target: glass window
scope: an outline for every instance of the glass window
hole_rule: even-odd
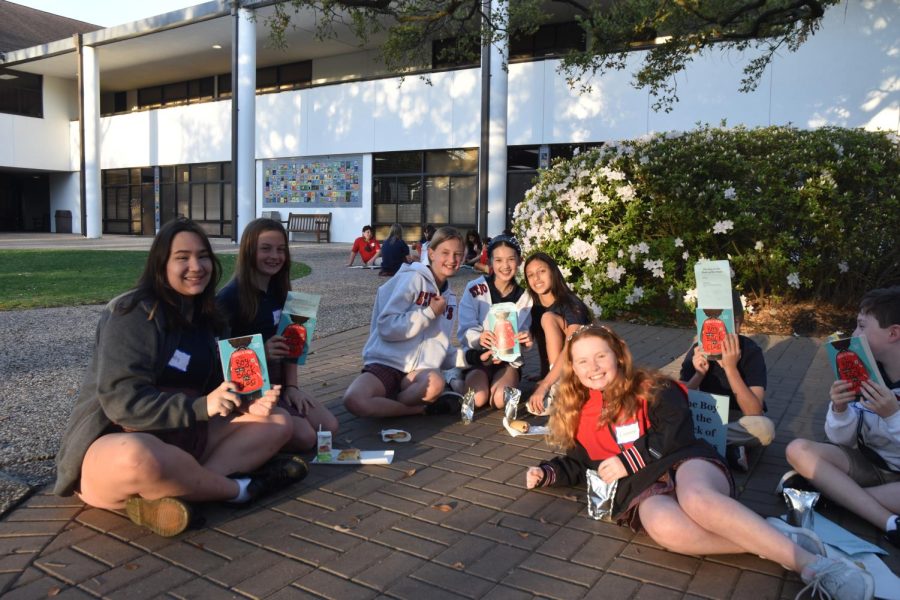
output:
[[[188,97],[188,81],[179,82],[168,84],[163,87],[163,98],[165,102],[177,102],[186,100]]]
[[[105,180],[104,185],[127,185],[128,181],[128,171],[124,169],[111,169],[103,171]]]
[[[418,152],[396,152],[394,153],[382,153],[373,156],[373,170],[375,174],[386,173],[422,173],[422,153]]]
[[[191,218],[197,220],[205,220],[205,186],[202,184],[191,184]]]
[[[138,102],[139,108],[161,106],[163,98],[162,89],[159,85],[153,87],[143,88],[138,90]]]
[[[177,199],[177,216],[182,217],[189,218],[191,217],[189,204],[190,196],[190,186],[187,184],[178,184],[176,193]]]
[[[537,170],[539,166],[539,147],[535,146],[527,147],[509,147],[507,153],[508,170],[512,171],[523,170]]]
[[[477,220],[477,189],[475,176],[453,177],[450,183],[450,222],[457,224],[474,224]]]
[[[425,195],[426,201],[425,222],[433,224],[446,224],[450,222],[450,178],[445,176],[438,177],[425,177]]]
[[[221,205],[222,201],[221,196],[221,184],[215,183],[217,184],[207,184],[206,189],[206,218],[209,220],[220,220],[221,216]]]
[[[312,65],[311,61],[303,61],[280,66],[278,69],[278,78],[279,84],[283,87],[293,87],[310,83],[312,79]]]
[[[477,172],[477,149],[456,149],[452,150],[430,151],[425,153],[425,169],[427,173],[433,174]]]
[[[43,118],[42,88],[42,76],[0,67],[0,108],[0,113],[6,113],[39,118]]]
[[[258,90],[271,89],[276,87],[278,83],[277,67],[257,68],[256,77],[256,89]]]
[[[166,167],[160,167],[160,183],[173,183],[175,180],[175,169],[171,165]]]

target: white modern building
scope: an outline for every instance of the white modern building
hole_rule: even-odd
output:
[[[403,223],[408,239],[418,238],[425,223],[479,226],[478,160],[481,134],[481,69],[476,65],[432,65],[429,84],[414,74],[402,80],[382,71],[372,47],[361,47],[350,36],[324,42],[314,37],[314,14],[299,14],[285,50],[269,48],[265,19],[272,2],[230,1],[218,0],[139,21],[0,53],[0,231],[67,230],[93,237],[106,234],[152,235],[166,221],[182,214],[203,223],[211,235],[231,237],[253,218],[267,211],[332,214],[332,241],[352,241],[365,223],[375,224],[381,238],[391,222]],[[720,52],[695,61],[678,80],[679,102],[671,113],[653,113],[648,93],[632,88],[628,72],[615,72],[593,82],[589,94],[570,89],[557,69],[559,53],[582,41],[565,18],[512,45],[508,72],[495,66],[491,74],[491,129],[486,223],[481,221],[482,233],[498,234],[541,164],[556,156],[570,155],[575,147],[634,137],[656,131],[692,129],[698,122],[753,126],[788,123],[804,129],[832,125],[900,131],[900,2],[851,0],[828,10],[822,29],[795,53],[784,52],[771,66],[757,91],[746,95],[737,91],[748,56]],[[0,14],[12,4],[0,1]]]

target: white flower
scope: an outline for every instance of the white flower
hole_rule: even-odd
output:
[[[648,254],[649,252],[649,247],[647,243],[643,242],[641,242],[638,246],[637,248],[638,252],[644,254]]]
[[[697,292],[696,288],[694,288],[687,291],[683,296],[683,300],[686,305],[691,306],[695,304],[697,300]]]
[[[740,297],[741,304],[745,312],[751,315],[754,314],[755,310],[752,304],[749,303],[747,297],[743,293]]]
[[[579,239],[575,239],[568,248],[568,253],[571,258],[577,261],[585,261],[591,264],[595,263],[598,258],[598,249],[586,241]]]
[[[593,242],[595,246],[605,245],[608,241],[608,235],[604,234],[599,234],[594,240]]]
[[[735,188],[731,187],[728,187],[724,192],[724,198],[727,200],[732,200],[736,198],[736,192]]]
[[[788,285],[796,289],[800,289],[800,280],[798,272],[791,272],[787,277],[787,281]]]
[[[667,291],[667,295],[670,300],[675,298],[674,297],[674,286],[670,285]]]
[[[616,262],[610,262],[607,264],[606,277],[608,278],[616,283],[619,283],[622,276],[626,273],[626,268],[618,266]]]
[[[847,262],[846,261],[842,261],[838,263],[839,272],[842,273],[846,273],[849,271],[849,267]]]
[[[621,259],[622,258],[626,255],[622,249],[619,249],[617,253],[617,257]]]
[[[591,195],[591,199],[594,203],[599,204],[605,204],[609,202],[609,197],[599,188],[595,188]]]
[[[682,255],[683,260],[687,260],[689,257],[689,253],[688,251],[684,251]]]
[[[643,264],[644,268],[652,272],[654,277],[660,278],[664,278],[663,264],[663,260],[654,260],[646,259]]]
[[[764,246],[763,242],[761,241],[757,241],[755,244],[755,250],[758,251],[762,251]]]
[[[559,270],[561,274],[562,274],[564,279],[568,280],[571,276],[571,271],[572,270],[567,267],[563,266],[559,266]]]
[[[682,247],[684,246],[683,241],[681,238],[675,238],[674,243],[674,245],[677,249],[677,247]]]
[[[630,185],[622,185],[624,186],[617,187],[616,191],[622,200],[626,202],[632,200],[634,197],[634,188]]]
[[[713,229],[713,234],[723,234],[732,229],[733,229],[733,222],[730,220],[726,220],[722,221],[718,221],[714,224]]]
[[[643,287],[635,286],[631,294],[625,298],[625,303],[630,305],[635,303],[639,301],[643,298],[644,292],[642,288]]]
[[[598,318],[602,315],[602,308],[594,302],[592,296],[587,296],[583,298],[583,301],[590,311]]]

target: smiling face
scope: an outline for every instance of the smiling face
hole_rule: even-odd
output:
[[[257,241],[255,261],[255,269],[260,273],[266,276],[271,277],[277,274],[285,264],[287,243],[283,234],[279,231],[268,230],[260,233]]]
[[[618,364],[618,359],[606,340],[593,335],[587,335],[573,341],[571,349],[572,367],[575,375],[585,388],[604,391],[615,380],[619,373]]]
[[[448,238],[435,247],[429,245],[428,252],[431,269],[438,284],[442,285],[444,281],[455,274],[458,270],[462,261],[464,253],[464,248],[460,239],[456,238]]]
[[[493,249],[491,256],[491,264],[496,280],[505,283],[510,281],[515,277],[520,261],[519,256],[514,249],[508,246],[498,246]]]
[[[530,261],[525,269],[525,275],[529,288],[535,292],[539,296],[543,296],[551,292],[552,278],[549,265],[540,259]]]
[[[166,266],[167,282],[174,291],[184,296],[195,296],[201,294],[206,288],[210,281],[212,272],[212,258],[200,237],[196,233],[183,231],[174,236]]]

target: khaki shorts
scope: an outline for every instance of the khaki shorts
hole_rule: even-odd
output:
[[[859,449],[842,446],[836,446],[842,450],[848,459],[850,465],[848,473],[849,477],[862,487],[872,487],[889,483],[900,481],[900,473],[882,469],[871,463]]]

